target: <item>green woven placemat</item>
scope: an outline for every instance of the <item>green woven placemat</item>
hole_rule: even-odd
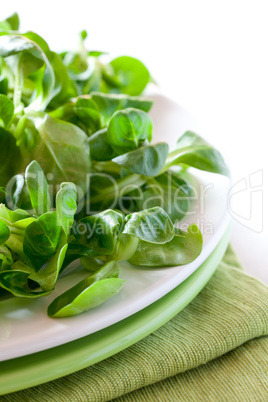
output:
[[[245,274],[239,265],[235,256],[229,247],[225,256],[211,280],[195,299],[182,311],[170,321],[152,334],[125,350],[91,367],[57,380],[19,392],[0,397],[1,401],[105,401],[115,398],[120,401],[268,401],[268,336],[268,303],[268,288],[258,280]]]

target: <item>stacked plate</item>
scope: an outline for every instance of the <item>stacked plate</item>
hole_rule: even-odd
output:
[[[46,313],[47,307],[56,296],[82,278],[84,274],[83,269],[60,279],[52,295],[39,300],[18,300],[14,298],[1,302],[0,321],[0,395],[44,383],[79,370],[115,354],[151,333],[170,319],[187,305],[205,285],[215,270],[227,247],[230,233],[230,219],[227,208],[227,202],[230,183],[228,178],[218,175],[192,170],[191,172],[195,177],[196,196],[192,202],[191,213],[180,222],[183,230],[189,223],[197,223],[203,235],[204,241],[202,253],[194,262],[184,266],[154,269],[134,267],[126,263],[121,263],[121,277],[127,280],[121,292],[102,305],[80,316],[62,319],[50,319]],[[172,146],[184,131],[196,128],[192,117],[175,103],[158,92],[151,96],[155,102],[151,113],[154,123],[154,141],[164,140]]]

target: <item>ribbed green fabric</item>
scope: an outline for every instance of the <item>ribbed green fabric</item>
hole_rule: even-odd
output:
[[[15,401],[106,401],[116,398],[118,402],[135,401],[268,401],[268,337],[263,335],[268,335],[268,288],[258,280],[246,275],[240,267],[230,248],[209,283],[189,305],[169,322],[143,340],[123,351],[93,366],[58,380],[26,390],[0,397],[0,401]],[[250,340],[258,337],[262,338]]]

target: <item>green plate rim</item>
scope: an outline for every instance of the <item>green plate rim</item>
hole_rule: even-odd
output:
[[[230,237],[230,225],[214,250],[195,272],[177,287],[158,300],[142,310],[119,322],[97,332],[74,341],[44,351],[5,361],[0,363],[0,395],[14,392],[54,380],[85,368],[109,357],[132,345],[153,332],[172,318],[194,299],[206,284],[214,273],[226,250]]]

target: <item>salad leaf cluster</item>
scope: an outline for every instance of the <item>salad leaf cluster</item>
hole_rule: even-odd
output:
[[[0,294],[2,298],[12,295],[18,297],[38,298],[50,294],[55,288],[58,278],[71,262],[79,259],[88,274],[83,280],[55,299],[48,308],[49,317],[62,317],[75,315],[98,305],[119,291],[125,282],[119,278],[119,261],[126,261],[134,265],[150,267],[180,265],[190,263],[200,254],[202,247],[202,235],[195,223],[189,226],[187,232],[180,230],[177,224],[185,215],[190,207],[192,180],[187,168],[192,167],[214,173],[228,175],[228,170],[220,153],[198,135],[189,131],[180,137],[174,150],[170,150],[166,142],[152,143],[153,125],[149,113],[153,102],[141,95],[151,79],[148,69],[142,62],[129,56],[121,56],[110,60],[104,52],[88,50],[85,45],[86,31],[81,32],[79,48],[75,51],[67,51],[59,54],[51,50],[45,40],[33,32],[19,33],[19,17],[15,14],[0,24],[0,159]]]
[[[83,266],[90,271],[90,275],[54,300],[48,308],[48,314],[53,317],[63,317],[77,314],[98,305],[120,290],[125,281],[119,278],[119,269],[118,261],[129,261],[133,264],[147,266],[168,266],[178,262],[182,265],[193,260],[202,250],[202,236],[197,226],[192,224],[186,233],[176,229],[167,213],[159,206],[126,215],[121,211],[109,209],[83,218],[74,223],[77,206],[77,188],[72,182],[62,182],[56,197],[56,207],[52,210],[48,183],[40,166],[35,160],[28,165],[25,174],[25,180],[32,208],[32,215],[21,209],[10,210],[2,203],[0,207],[0,287],[18,297],[36,298],[50,294],[54,290],[59,274],[74,260],[80,258]],[[148,259],[144,255],[144,250],[148,251]]]

